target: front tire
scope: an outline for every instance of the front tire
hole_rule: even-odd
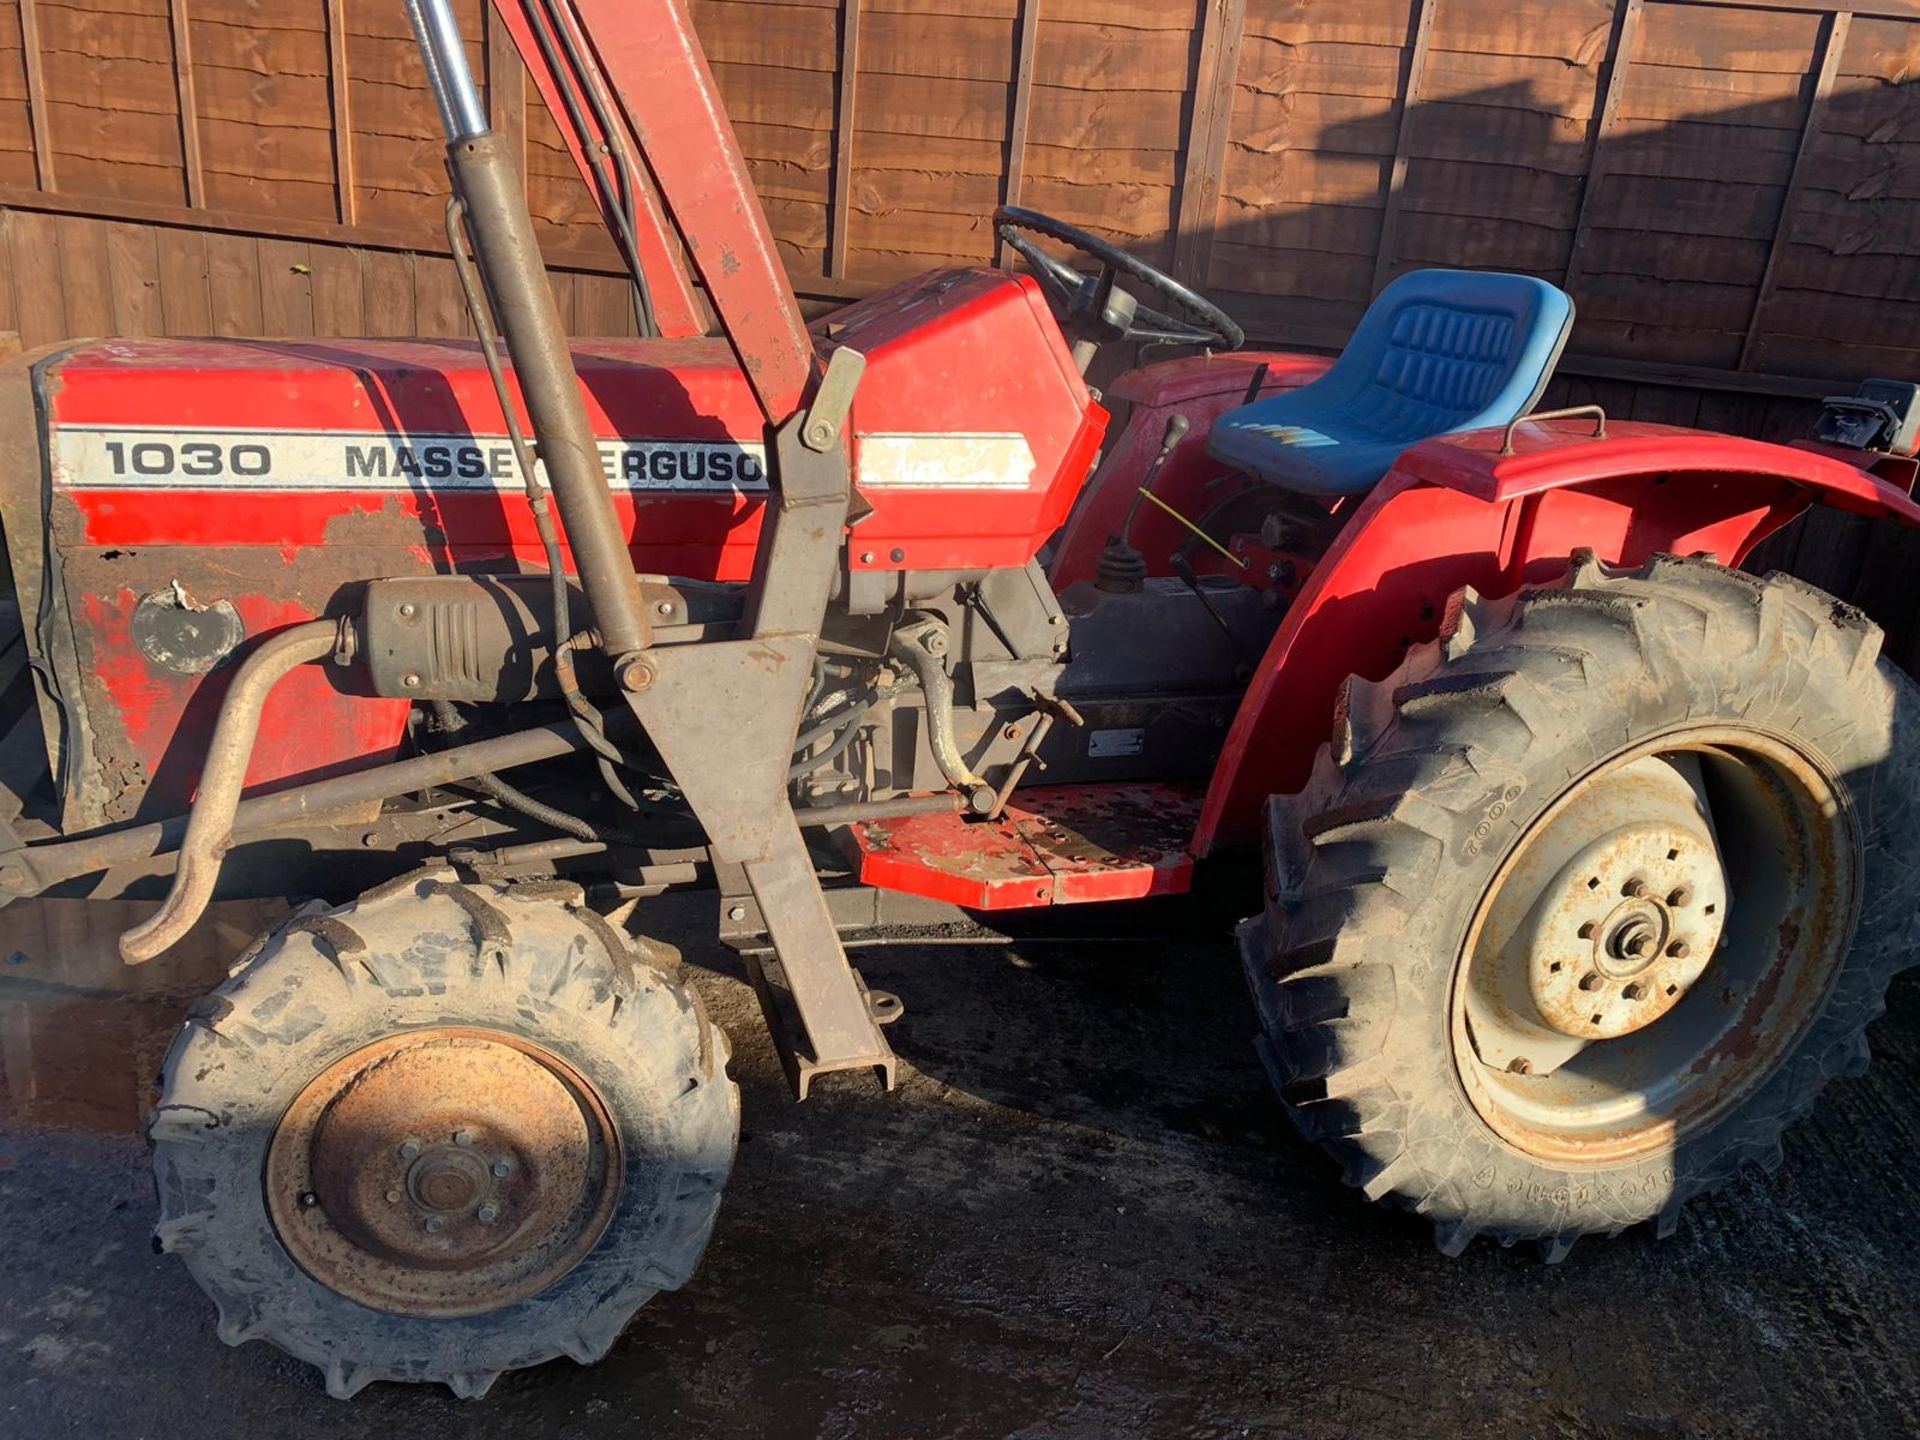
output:
[[[1744,1163],[1778,1164],[1782,1130],[1807,1110],[1829,1077],[1865,1068],[1865,1029],[1920,938],[1920,889],[1910,857],[1920,852],[1920,694],[1879,656],[1880,631],[1857,612],[1789,578],[1756,579],[1706,562],[1660,557],[1629,574],[1583,556],[1563,581],[1490,603],[1464,593],[1436,644],[1417,648],[1388,680],[1351,682],[1334,737],[1304,792],[1269,803],[1269,904],[1241,930],[1242,956],[1263,1023],[1262,1053],[1293,1119],[1368,1197],[1429,1216],[1441,1249],[1456,1255],[1477,1235],[1538,1242],[1557,1261],[1579,1236],[1654,1219],[1667,1234],[1685,1201],[1722,1183]]]
[[[738,1137],[739,1092],[727,1075],[728,1044],[692,991],[670,972],[671,950],[615,931],[568,885],[470,886],[414,875],[335,910],[302,914],[266,938],[189,1020],[169,1052],[150,1132],[160,1207],[156,1244],[180,1257],[220,1310],[219,1337],[234,1345],[259,1337],[323,1369],[330,1394],[344,1399],[375,1379],[445,1383],[463,1397],[483,1394],[499,1373],[566,1355],[583,1364],[600,1359],[642,1303],[688,1280],[710,1236]]]

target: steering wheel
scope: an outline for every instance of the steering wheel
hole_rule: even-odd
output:
[[[1214,350],[1233,351],[1244,345],[1244,332],[1220,307],[1167,274],[1121,248],[1077,226],[1023,207],[1001,206],[994,215],[999,236],[1028,261],[1073,341],[1095,344],[1119,341],[1201,346]],[[1101,268],[1095,276],[1082,273],[1035,245],[1022,231],[1050,238],[1071,246],[1099,263]],[[1171,315],[1143,305],[1114,283],[1119,275],[1131,277],[1177,312]]]

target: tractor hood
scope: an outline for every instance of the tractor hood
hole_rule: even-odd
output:
[[[386,576],[544,568],[504,421],[476,342],[405,340],[107,340],[44,354],[9,367],[7,445],[17,458],[4,510],[10,550],[42,623],[35,640],[53,677],[68,829],[177,810],[189,797],[231,655],[271,629],[350,609],[361,582]],[[855,530],[846,561],[853,570],[965,570],[1024,566],[1068,514],[1106,426],[1033,282],[990,270],[942,271],[865,299],[814,327],[821,351],[852,344],[869,358],[851,418],[854,481],[872,512]],[[753,394],[724,340],[696,339],[578,341],[574,357],[636,569],[697,580],[742,581],[750,575],[767,491],[767,443]],[[266,717],[250,783],[315,776],[394,749],[404,724],[405,703],[348,695],[317,666],[283,685]],[[179,642],[191,630],[206,653]]]
[[[539,556],[502,416],[475,341],[140,340],[99,342],[53,357],[38,370],[53,491],[72,497],[81,525],[62,542],[102,545],[321,545],[344,517],[395,509],[418,519],[420,540],[464,561],[503,548],[536,564]],[[844,343],[862,349],[870,362],[852,413],[854,483],[874,509],[848,562],[857,570],[1023,566],[1064,518],[1104,433],[1105,415],[1092,400],[1032,282],[993,271],[941,271],[866,299],[815,327],[824,352]],[[639,569],[700,579],[741,580],[749,573],[766,484],[766,445],[753,395],[726,342],[716,339],[578,341],[574,359]]]

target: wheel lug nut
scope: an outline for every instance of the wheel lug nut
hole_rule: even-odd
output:
[[[1599,990],[1605,982],[1598,973],[1590,972],[1579,981],[1579,987],[1582,991],[1591,992]]]
[[[420,1145],[415,1141],[409,1140],[401,1144],[398,1151],[400,1158],[409,1161],[416,1159],[420,1153]]]
[[[491,1172],[495,1177],[504,1179],[510,1174],[511,1166],[507,1159],[495,1160],[491,1168]]]
[[[402,1198],[400,1190],[394,1189],[389,1189],[385,1194],[385,1200],[390,1204],[398,1204]]]
[[[1693,896],[1691,888],[1685,885],[1681,885],[1672,890],[1667,897],[1667,902],[1669,906],[1676,908],[1684,907],[1690,903]]]
[[[1593,921],[1587,921],[1580,926],[1578,932],[1579,938],[1589,940],[1593,938],[1598,929],[1597,923]]]
[[[437,1217],[428,1217],[424,1223],[424,1228],[427,1233],[438,1233],[442,1227],[442,1221]]]
[[[1669,957],[1677,959],[1686,959],[1690,953],[1690,946],[1683,940],[1674,940],[1667,948],[1666,952]]]
[[[456,1145],[464,1147],[472,1145],[473,1135],[470,1129],[462,1128],[454,1133],[453,1140]]]
[[[1527,1075],[1531,1073],[1533,1068],[1530,1061],[1524,1057],[1515,1057],[1507,1066],[1508,1072],[1519,1075]]]
[[[1623,987],[1622,993],[1625,999],[1632,1002],[1637,1002],[1645,998],[1648,988],[1640,982],[1633,982]]]
[[[309,1209],[316,1207],[319,1203],[317,1194],[311,1191],[301,1192],[298,1198],[298,1202],[301,1207]]]
[[[491,1203],[487,1203],[480,1206],[476,1214],[478,1221],[483,1224],[492,1224],[498,1217],[499,1212],[497,1206]]]
[[[1625,883],[1622,888],[1622,895],[1631,898],[1643,898],[1648,892],[1648,887],[1645,881],[1638,878],[1634,878]]]

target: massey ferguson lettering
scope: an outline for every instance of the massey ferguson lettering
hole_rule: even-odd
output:
[[[305,490],[518,489],[522,483],[512,445],[503,437],[288,431],[181,433],[118,427],[61,428],[54,435],[55,483],[63,489],[164,488],[275,491]],[[764,448],[756,442],[627,439],[599,441],[600,463],[611,487],[631,491],[661,492],[758,493],[766,489]]]
[[[600,462],[609,482],[634,489],[764,488],[765,478],[759,458],[742,448],[683,442],[600,442]],[[348,481],[404,479],[434,481],[454,480],[519,483],[514,454],[511,445],[457,442],[347,444],[344,449],[344,473]]]

